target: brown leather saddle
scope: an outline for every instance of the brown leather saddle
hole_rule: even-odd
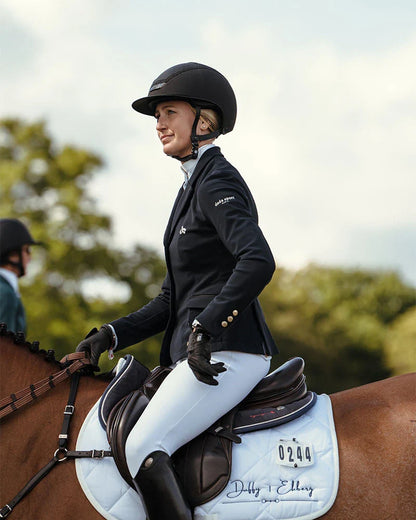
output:
[[[178,450],[173,456],[176,470],[182,482],[185,493],[192,507],[208,502],[224,489],[230,477],[232,458],[232,444],[242,442],[238,434],[273,427],[299,417],[315,404],[317,394],[307,391],[304,373],[304,362],[302,358],[295,357],[285,363],[262,380],[242,402],[220,419],[207,430]],[[132,371],[137,385],[137,378],[145,381],[139,389],[126,392],[129,386],[125,381],[133,381],[126,369],[119,377],[124,379],[124,386],[115,378],[105,393],[106,410],[98,412],[103,425],[106,425],[107,436],[119,471],[128,484],[132,484],[125,456],[125,445],[128,435],[149,402],[171,369],[164,367],[157,367],[150,373],[143,365],[137,366],[129,361],[128,365]],[[116,392],[123,386],[124,396]]]

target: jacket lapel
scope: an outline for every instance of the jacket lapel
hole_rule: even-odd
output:
[[[173,206],[169,219],[166,229],[164,234],[163,243],[166,246],[169,240],[170,235],[173,228],[173,227],[172,223],[176,213],[176,210],[182,197],[184,193],[183,187],[181,187],[178,193]]]
[[[202,171],[213,156],[220,152],[220,148],[216,147],[208,150],[201,157],[191,177],[185,190],[181,187],[175,201],[165,233],[164,238],[164,245],[167,246],[171,241],[173,232],[179,219],[189,204],[194,192],[196,183]]]

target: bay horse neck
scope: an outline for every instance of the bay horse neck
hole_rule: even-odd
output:
[[[64,411],[69,393],[70,379],[67,379],[52,390],[3,419],[0,426],[1,433],[0,458],[4,471],[0,472],[0,507],[5,504],[50,460],[58,446],[58,435],[61,431]],[[89,503],[80,490],[73,461],[59,465],[54,474],[49,475],[39,483],[27,497],[19,503],[11,517],[17,520],[25,518],[58,518],[62,520],[69,520],[73,518],[87,518],[91,520],[102,520],[101,516]],[[30,351],[27,344],[15,344],[12,338],[0,334],[0,398],[4,397],[59,371],[63,367],[56,361],[48,361],[45,353],[35,353]],[[81,378],[75,405],[75,413],[71,422],[68,449],[75,450],[78,433],[86,415],[105,389],[107,383],[97,378],[86,376]],[[77,497],[70,502],[67,497]]]
[[[15,335],[9,333],[6,335],[0,335],[0,398],[4,397],[5,395],[19,390],[26,385],[33,384],[39,379],[47,376],[58,371],[63,367],[60,364],[55,358],[53,351],[35,350],[36,344],[24,341],[18,342]]]

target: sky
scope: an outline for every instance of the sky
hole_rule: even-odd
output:
[[[106,164],[89,186],[100,211],[112,216],[115,245],[126,249],[137,243],[162,252],[162,237],[176,193],[183,179],[177,160],[164,156],[156,135],[154,119],[137,113],[130,107],[133,100],[146,95],[151,83],[161,72],[175,64],[194,60],[211,66],[226,75],[237,96],[238,114],[234,131],[216,140],[227,159],[237,167],[249,185],[258,206],[260,225],[280,267],[299,269],[311,262],[349,268],[397,270],[406,282],[416,286],[416,6],[413,0],[248,0],[188,0],[148,2],[129,0],[0,0],[0,117],[18,117],[28,121],[45,119],[49,131],[59,145],[72,144],[100,155]]]

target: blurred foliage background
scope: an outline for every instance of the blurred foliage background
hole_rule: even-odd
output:
[[[100,172],[103,162],[99,156],[75,146],[58,147],[49,134],[44,121],[28,122],[16,119],[2,119],[0,123],[0,216],[18,218],[27,224],[36,240],[43,242],[44,246],[34,248],[28,275],[21,279],[20,286],[28,320],[28,340],[39,340],[43,349],[53,348],[58,358],[73,350],[90,329],[140,308],[157,294],[165,274],[164,259],[156,252],[137,244],[127,251],[117,249],[114,244],[110,217],[99,212],[87,189],[89,181]],[[260,298],[269,326],[281,352],[273,361],[273,369],[294,355],[305,358],[308,386],[316,391],[329,393],[399,374],[416,370],[416,289],[406,284],[396,272],[376,271],[312,265],[297,271],[279,268]],[[122,352],[118,356],[131,352],[143,363],[152,368],[157,365],[161,338],[160,334]],[[117,360],[109,361],[103,354],[100,364],[103,371],[112,368]],[[105,297],[99,296],[102,286],[106,287]]]

